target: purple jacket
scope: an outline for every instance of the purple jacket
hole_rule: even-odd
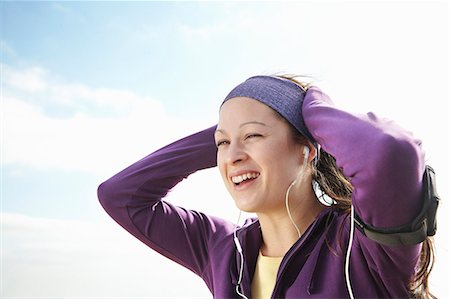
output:
[[[215,298],[238,298],[235,291],[240,265],[232,236],[235,224],[221,219],[172,205],[162,199],[176,184],[196,171],[216,166],[216,149],[213,137],[215,126],[173,143],[151,154],[117,174],[99,186],[98,195],[101,203],[110,216],[133,235],[153,249],[194,272],[202,278]],[[335,157],[338,165],[354,186],[353,201],[356,213],[367,223],[382,228],[400,226],[413,220],[421,209],[421,191],[424,160],[419,141],[393,123],[376,117],[373,113],[362,116],[356,116],[335,108],[327,96],[314,86],[308,90],[303,106],[303,114],[306,125],[313,136],[324,149]],[[349,239],[349,216],[327,207],[285,255],[281,263],[272,297],[277,298],[348,298],[344,275],[345,250]],[[350,276],[355,298],[409,297],[408,284],[419,256],[420,245],[404,247],[390,247],[377,244],[355,230],[350,262]],[[244,264],[242,287],[244,294],[250,298],[252,277],[262,239],[258,219],[249,219],[238,231],[238,237],[243,248]]]

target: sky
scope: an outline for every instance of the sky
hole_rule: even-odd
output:
[[[375,1],[193,2],[13,2],[1,1],[0,5],[1,95],[1,265],[0,293],[2,298],[182,298],[211,298],[203,282],[185,269],[164,259],[128,234],[103,212],[96,196],[97,186],[118,171],[168,143],[216,123],[220,102],[233,87],[251,75],[289,73],[304,75],[329,95],[339,107],[354,113],[372,112],[396,121],[422,140],[427,162],[436,169],[438,191],[443,199],[438,216],[437,261],[430,286],[441,299],[447,296],[444,279],[450,262],[449,203],[449,103],[449,47],[449,6],[447,1]],[[217,168],[196,173],[178,185],[166,199],[188,208],[197,209],[235,222],[238,212],[222,184]]]

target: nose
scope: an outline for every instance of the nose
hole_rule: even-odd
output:
[[[233,142],[235,143],[231,143],[228,149],[227,158],[226,160],[228,164],[232,164],[230,165],[236,164],[243,161],[247,158],[247,154],[245,150],[242,145],[238,142]]]

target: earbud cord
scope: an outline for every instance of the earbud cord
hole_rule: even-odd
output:
[[[306,168],[308,159],[309,151],[307,147],[305,147],[304,150],[304,159],[303,164],[298,174],[296,179],[291,183],[287,190],[285,198],[286,209],[290,220],[295,228],[297,232],[299,238],[301,237],[301,233],[291,214],[289,206],[289,193],[291,189],[297,182],[301,182],[303,179]]]
[[[239,241],[237,237],[237,229],[241,216],[242,212],[240,209],[238,219],[233,233],[233,237],[235,245],[240,256],[240,264],[239,275],[236,287],[236,291],[238,295],[242,297],[244,299],[248,299],[240,290],[240,285],[242,281],[243,276],[244,260],[242,249],[242,248]]]
[[[346,255],[345,266],[345,275],[347,290],[349,294],[350,299],[354,299],[354,296],[351,284],[349,272],[350,256],[353,241],[354,235],[354,209],[353,205],[351,205],[350,220],[351,221],[350,226],[350,233],[348,246]]]
[[[298,238],[302,237],[301,236],[301,233],[291,214],[289,206],[289,194],[290,190],[297,182],[297,180],[294,180],[290,185],[287,190],[286,195],[285,201],[286,205],[286,209],[289,217],[298,234]]]
[[[301,233],[290,212],[289,203],[289,193],[292,187],[299,181],[301,182],[303,179],[307,164],[308,154],[309,156],[309,151],[307,147],[305,147],[304,158],[304,162],[300,171],[296,179],[290,185],[287,190],[285,199],[287,212],[289,217],[297,232],[300,239]],[[240,286],[243,277],[244,259],[241,245],[237,237],[237,228],[241,217],[242,211],[240,211],[238,218],[237,223],[234,230],[233,235],[235,245],[240,256],[240,263],[239,276],[236,287],[236,293],[244,299],[248,299],[240,290]],[[351,299],[355,299],[352,296]]]

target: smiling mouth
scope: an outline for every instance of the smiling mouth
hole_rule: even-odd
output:
[[[231,177],[231,179],[235,186],[238,186],[243,183],[251,181],[257,178],[261,174],[254,172],[251,172],[240,175]]]

